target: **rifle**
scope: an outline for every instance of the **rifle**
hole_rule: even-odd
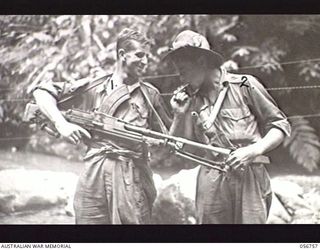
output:
[[[169,146],[172,152],[179,157],[189,160],[201,165],[216,169],[223,172],[227,171],[221,167],[225,165],[223,162],[217,162],[203,158],[199,156],[184,151],[183,148],[186,145],[193,148],[207,150],[224,155],[230,155],[231,150],[204,144],[183,138],[161,133],[159,132],[133,125],[121,119],[99,112],[88,112],[77,109],[70,109],[66,111],[62,111],[62,113],[66,119],[70,122],[77,124],[91,132],[92,132],[106,138],[117,138],[135,142],[144,143],[148,145],[158,145]],[[25,112],[23,120],[26,122],[30,122],[38,124],[42,130],[44,130],[49,134],[59,138],[59,134],[45,116],[39,109],[37,105],[33,103],[28,103]]]

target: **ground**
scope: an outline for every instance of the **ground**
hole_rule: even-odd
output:
[[[16,169],[52,171],[58,173],[71,173],[78,176],[85,164],[79,162],[69,161],[58,157],[47,155],[27,152],[13,151],[8,151],[0,150],[0,170]],[[291,165],[289,166],[277,166],[273,165],[269,167],[269,172],[273,179],[291,181],[301,186],[304,200],[297,196],[298,200],[293,201],[297,203],[301,202],[305,203],[306,199],[316,206],[318,216],[318,206],[320,207],[318,200],[320,187],[320,180],[319,173],[310,173],[296,166]],[[57,206],[55,207],[49,207],[38,211],[31,209],[14,213],[0,213],[0,224],[74,224],[74,217],[69,215],[63,206]],[[168,186],[162,191],[166,192],[170,191],[175,193],[175,202],[172,208],[172,212],[188,214],[192,209],[192,204],[186,203],[188,206],[181,207],[181,204],[187,200],[179,194],[187,192],[183,185],[177,189],[176,187],[171,185],[180,179],[185,179],[194,176],[187,176],[182,170],[181,175],[183,177],[176,176],[165,183]],[[177,221],[177,223],[194,223],[193,214],[189,214]],[[157,206],[156,210],[162,211],[162,206],[168,199],[169,195],[158,195],[164,199],[156,202]],[[305,215],[303,214],[296,223],[317,223],[318,219],[314,220],[314,216],[307,220],[303,219]],[[294,223],[296,222],[288,219],[287,221],[282,221],[282,223]],[[303,210],[298,210],[308,213],[304,207]],[[5,193],[4,189],[0,191]],[[172,199],[168,202],[172,202]]]
[[[78,175],[83,167],[83,163],[69,161],[58,157],[47,155],[32,153],[18,152],[0,151],[0,170],[11,169],[21,169],[32,170],[36,169],[43,170],[47,170],[57,172],[70,172]],[[11,214],[6,214],[0,213],[0,224],[74,224],[74,217],[66,215],[66,211],[59,207],[54,207],[48,209],[37,211],[25,211],[17,213]]]

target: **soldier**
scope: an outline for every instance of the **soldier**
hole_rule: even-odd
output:
[[[173,42],[171,50],[166,57],[173,62],[180,74],[181,80],[185,85],[176,90],[171,102],[174,113],[174,120],[175,128],[171,133],[212,145],[232,149],[232,153],[226,157],[219,155],[206,155],[213,160],[225,163],[226,173],[210,168],[202,166],[198,174],[196,196],[196,209],[198,222],[202,224],[265,223],[267,218],[271,202],[271,191],[269,177],[264,164],[268,162],[268,158],[264,154],[280,145],[284,138],[290,134],[290,126],[285,116],[277,106],[275,102],[256,77],[249,75],[228,73],[222,66],[222,56],[218,53],[210,50],[209,43],[205,37],[193,31],[187,30],[180,33]]]
[[[68,122],[61,113],[58,101],[68,96],[76,97],[68,101],[73,105],[80,103],[84,111],[95,111],[120,118],[134,125],[146,128],[152,126],[152,115],[156,116],[163,132],[171,123],[169,114],[164,107],[164,103],[160,97],[158,90],[150,84],[139,80],[147,65],[150,46],[146,38],[139,32],[125,28],[118,36],[116,47],[117,53],[117,60],[113,74],[91,81],[79,80],[74,83],[62,82],[44,82],[35,88],[33,95],[40,109],[53,123],[61,136],[76,144],[82,140],[89,146],[85,156],[86,167],[80,176],[76,191],[74,202],[75,215],[77,224],[143,224],[150,223],[152,205],[156,196],[156,192],[152,177],[152,173],[148,164],[148,152],[142,145],[121,140],[97,137],[78,125]]]

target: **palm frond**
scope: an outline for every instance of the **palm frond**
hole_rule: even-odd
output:
[[[292,128],[292,132],[291,136],[286,138],[283,145],[288,148],[290,153],[293,158],[297,163],[305,168],[310,171],[317,170],[320,159],[320,144],[319,137],[315,134],[315,129],[310,126],[309,121],[303,118],[298,118],[300,119],[295,119],[291,121]]]

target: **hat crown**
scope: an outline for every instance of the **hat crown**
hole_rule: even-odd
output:
[[[208,40],[202,35],[193,31],[189,30],[184,30],[178,34],[172,44],[172,46],[167,54],[163,59],[172,57],[170,58],[172,59],[176,56],[184,53],[189,50],[193,52],[196,52],[200,54],[205,56],[210,59],[210,62],[214,63],[217,65],[223,64],[222,63],[224,59],[223,56],[219,53],[210,49],[210,46]]]
[[[186,47],[188,46],[210,50],[210,46],[208,40],[202,35],[193,31],[189,30],[185,30],[178,34],[178,35],[172,44],[172,49],[175,50],[182,47]]]

